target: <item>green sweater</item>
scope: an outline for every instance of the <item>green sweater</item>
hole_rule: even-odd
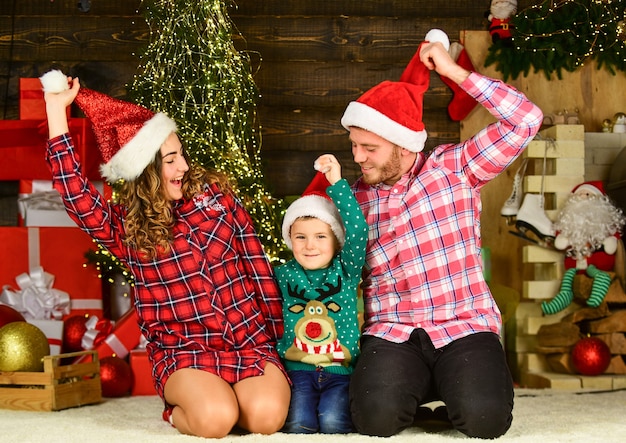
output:
[[[329,267],[317,270],[306,270],[294,259],[276,268],[276,273],[283,297],[284,335],[276,346],[287,370],[305,370],[314,371],[321,367],[328,372],[340,374],[350,374],[358,357],[360,332],[357,315],[357,289],[361,279],[361,271],[364,263],[368,226],[360,208],[346,180],[342,179],[333,185],[328,187],[326,191],[337,207],[346,230],[345,244],[333,259]]]

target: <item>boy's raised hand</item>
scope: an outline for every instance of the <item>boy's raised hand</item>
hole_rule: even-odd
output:
[[[318,171],[322,172],[330,183],[334,184],[342,178],[341,173],[341,166],[335,156],[331,154],[324,154],[317,158],[314,164],[314,168]]]

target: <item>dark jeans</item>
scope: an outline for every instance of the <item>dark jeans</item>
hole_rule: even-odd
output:
[[[288,433],[315,433],[319,432],[328,434],[353,432],[349,406],[349,389],[350,375],[334,374],[321,370],[319,371],[289,371],[289,376],[292,382],[292,396],[287,419],[282,431]]]
[[[457,340],[437,351],[423,329],[413,331],[409,341],[400,344],[369,336],[361,337],[361,353],[351,380],[350,391],[350,404],[353,423],[359,433],[377,436],[390,436],[413,424],[418,406],[439,399],[445,403],[450,421],[456,429],[470,437],[485,438],[495,438],[504,434],[511,425],[514,393],[512,380],[503,349],[497,335],[492,333],[479,333]]]

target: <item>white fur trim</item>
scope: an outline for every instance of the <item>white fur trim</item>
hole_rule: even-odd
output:
[[[59,93],[69,89],[67,77],[62,71],[58,70],[51,70],[45,74],[40,77],[40,81],[42,85],[44,93],[48,92],[55,93]]]
[[[328,199],[318,195],[306,195],[299,198],[292,203],[287,210],[284,217],[282,227],[282,234],[285,242],[289,249],[292,249],[292,244],[290,236],[290,230],[292,225],[298,218],[307,216],[314,217],[330,225],[331,229],[337,238],[341,247],[342,247],[345,241],[345,231],[341,217],[334,203]]]
[[[172,132],[176,132],[177,128],[175,122],[163,113],[157,113],[151,119],[147,121],[137,133],[126,145],[122,146],[116,154],[110,159],[108,163],[101,165],[100,170],[103,177],[112,184],[121,179],[131,181],[137,178],[143,171],[154,159],[156,154],[160,149],[162,145]]]
[[[432,43],[435,42],[441,42],[447,51],[449,50],[450,46],[450,42],[448,37],[446,33],[440,29],[435,29],[430,30],[425,36],[425,40]]]
[[[414,131],[400,124],[373,108],[360,102],[354,101],[348,105],[341,120],[342,126],[349,131],[351,126],[357,127],[374,133],[385,139],[410,151],[415,152],[419,152],[423,150],[427,135],[426,130],[418,131]]]

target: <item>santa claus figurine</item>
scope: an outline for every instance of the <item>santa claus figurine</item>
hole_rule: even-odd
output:
[[[621,230],[626,220],[620,208],[616,207],[605,193],[601,181],[584,182],[575,187],[557,216],[554,227],[557,234],[554,243],[555,248],[565,251],[565,271],[559,292],[552,300],[543,302],[541,306],[543,314],[554,314],[564,309],[574,300],[573,283],[576,273],[584,273],[593,279],[590,296],[587,300],[587,306],[596,307],[601,304],[611,283],[611,276],[607,273],[614,270],[615,256],[621,237]]]
[[[511,31],[512,27],[510,23],[511,17],[517,12],[517,0],[492,0],[487,18],[489,22],[489,31],[493,42],[500,40],[509,41],[512,36]]]

